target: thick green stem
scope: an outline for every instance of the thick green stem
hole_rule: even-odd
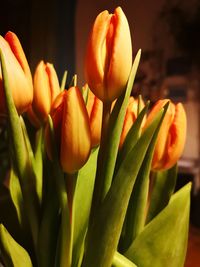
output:
[[[91,215],[96,209],[97,211],[100,204],[104,198],[107,192],[106,183],[105,179],[104,181],[104,176],[102,175],[104,171],[104,167],[105,161],[104,161],[106,153],[107,147],[107,141],[108,129],[110,114],[111,103],[110,102],[108,103],[103,103],[103,110],[102,125],[101,140],[97,164],[97,170],[95,182],[94,192],[92,204],[92,208]]]

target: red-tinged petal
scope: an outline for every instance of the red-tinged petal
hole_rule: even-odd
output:
[[[64,106],[62,123],[61,142],[61,152],[60,157],[61,161],[61,165],[64,171],[69,173],[73,173],[79,169],[84,165],[88,158],[90,153],[91,145],[91,139],[89,123],[89,119],[87,111],[82,95],[77,87],[72,87],[67,91],[64,102]]]
[[[170,102],[169,106],[164,118],[161,126],[159,132],[157,139],[155,148],[154,153],[152,165],[153,169],[158,169],[162,168],[166,151],[168,135],[169,135],[169,130],[173,121],[175,114],[175,108],[174,104]],[[163,107],[167,101],[165,100],[163,100],[163,106],[160,107]]]
[[[5,40],[8,42],[11,49],[13,53],[17,59],[23,70],[26,76],[30,83],[31,86],[32,84],[32,77],[31,73],[27,60],[20,42],[17,36],[13,32],[9,31],[10,32],[7,32],[5,36]]]
[[[9,45],[5,39],[1,36],[0,37],[0,49],[2,50],[4,57],[9,79],[9,81],[15,105],[17,110],[20,114],[27,110],[31,103],[32,103],[33,95],[33,89],[29,81],[25,75],[24,72],[15,56],[11,50]],[[0,91],[0,113],[6,113],[5,102],[5,101],[3,89],[1,86]],[[2,79],[2,76],[0,72],[0,79]]]
[[[178,103],[175,108],[175,114],[173,122],[170,128],[169,133],[167,148],[166,153],[165,162],[163,165],[163,169],[168,169],[170,168],[177,162],[181,155],[183,151],[185,143],[186,137],[187,122],[186,115],[183,105],[180,103]]]

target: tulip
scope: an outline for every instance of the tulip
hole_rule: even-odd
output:
[[[104,102],[111,102],[121,95],[124,90],[130,73],[132,62],[132,46],[129,26],[125,15],[120,7],[115,9],[114,14],[109,14],[107,10],[99,14],[95,21],[89,38],[87,47],[85,68],[86,76],[86,80],[91,90],[98,98]]]
[[[55,134],[56,143],[60,154],[60,163],[63,170],[67,173],[73,173],[80,169],[86,162],[89,156],[91,148],[91,135],[90,130],[89,119],[84,101],[82,95],[80,91],[77,87],[72,87],[68,90],[64,91],[58,95],[54,103],[52,108],[51,115],[53,122]],[[49,148],[49,143],[48,130],[46,131],[47,145],[47,153],[51,160],[52,157],[51,152]]]
[[[48,63],[45,64],[44,61],[40,61],[40,62],[37,66],[35,71],[33,83],[34,90],[34,94],[32,106],[32,110],[29,110],[28,114],[31,121],[35,126],[39,123],[36,124],[36,120],[40,122],[40,124],[43,124],[47,119],[49,112],[50,114],[52,104],[59,93],[60,92],[60,88],[58,78],[55,70],[52,64]],[[35,121],[34,117],[35,115],[36,119]]]
[[[0,35],[0,48],[4,56],[6,68],[8,73],[10,87],[12,92],[13,99],[17,110],[19,114],[23,113],[28,109],[32,102],[33,96],[33,89],[31,72],[23,50],[19,40],[17,36],[13,32],[8,32],[4,38]],[[5,116],[6,112],[6,106],[3,85],[1,67],[0,70],[0,114]]]
[[[155,105],[149,115],[146,123],[145,127],[147,127],[153,119],[158,111],[169,101],[169,106],[163,121],[158,135],[153,157],[152,166],[152,170],[165,170],[171,168],[177,162],[181,155],[183,151],[186,138],[186,130],[187,124],[185,111],[182,103],[174,104],[169,100],[165,99],[166,100],[159,100]]]
[[[134,99],[133,97],[130,97],[128,106],[127,108],[125,117],[122,132],[121,134],[119,148],[121,148],[130,129],[137,118],[138,112],[138,99]],[[144,103],[141,99],[140,105],[141,103],[141,108],[145,107],[144,106]],[[144,124],[144,121],[143,122]]]
[[[91,143],[92,147],[99,145],[101,137],[102,118],[103,106],[103,105],[102,101],[95,96],[90,90],[88,94],[87,109],[88,113],[90,122],[91,136]]]

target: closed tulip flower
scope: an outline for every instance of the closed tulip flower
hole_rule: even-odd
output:
[[[87,109],[89,117],[90,123],[91,135],[91,139],[92,147],[99,145],[101,137],[102,118],[103,106],[103,105],[102,101],[95,96],[91,91],[89,91],[87,105]]]
[[[133,97],[130,97],[129,102],[126,113],[125,117],[122,131],[120,141],[119,148],[121,148],[130,129],[137,118],[138,112],[138,99],[134,99]],[[141,108],[145,107],[144,106],[144,103],[141,99]]]
[[[104,11],[98,15],[95,21],[88,41],[85,69],[87,82],[90,88],[96,96],[104,102],[111,102],[121,95],[126,85],[130,73],[132,62],[132,47],[129,26],[125,15],[120,7],[115,9],[114,14],[109,14],[108,11]]]
[[[152,170],[163,170],[171,168],[177,162],[181,155],[183,151],[185,143],[186,137],[186,130],[187,124],[185,111],[181,103],[173,104],[170,100],[169,106],[161,126],[158,136],[153,158],[152,165]],[[148,116],[146,126],[152,121],[156,114],[169,100],[165,99],[166,100],[160,100],[157,102]]]
[[[13,32],[8,32],[4,38],[0,35],[0,48],[4,56],[6,68],[8,73],[10,87],[12,92],[13,99],[17,110],[19,114],[23,113],[28,109],[32,102],[33,96],[33,91],[32,78],[29,66],[23,50],[19,40],[17,36]],[[2,73],[0,67],[0,114],[5,116],[6,112],[6,108],[4,92],[2,80]]]
[[[44,61],[40,61],[40,62],[37,66],[35,71],[33,83],[34,90],[34,94],[32,106],[32,110],[30,109],[28,113],[29,114],[29,118],[35,126],[37,121],[41,124],[46,121],[47,118],[49,113],[50,113],[52,104],[59,93],[60,92],[60,88],[58,78],[55,70],[52,64],[48,63],[45,64]]]
[[[73,173],[80,169],[86,162],[89,156],[91,148],[91,135],[90,130],[89,119],[87,111],[82,95],[80,91],[77,87],[72,87],[68,90],[64,91],[58,95],[53,105],[51,114],[53,122],[56,140],[59,152],[60,152],[60,161],[63,171],[69,173]],[[53,156],[49,154],[50,150],[47,147],[47,152],[50,158]],[[47,133],[47,146],[49,146],[48,139],[48,130]]]

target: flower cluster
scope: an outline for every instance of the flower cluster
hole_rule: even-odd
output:
[[[189,208],[189,196],[190,184],[175,194],[176,172],[177,162],[183,151],[186,135],[186,116],[182,103],[174,103],[168,99],[159,100],[149,112],[149,103],[144,101],[141,96],[134,98],[131,94],[133,84],[140,58],[140,50],[132,65],[132,45],[130,31],[127,19],[121,8],[117,7],[112,15],[105,11],[98,15],[93,25],[88,41],[85,64],[86,83],[81,89],[77,85],[76,78],[72,80],[70,87],[65,89],[66,76],[60,86],[56,71],[52,64],[40,61],[35,71],[33,79],[20,42],[14,33],[8,32],[4,38],[0,37],[0,57],[1,61],[0,78],[0,116],[7,120],[9,141],[11,145],[9,178],[8,187],[15,212],[18,229],[9,234],[9,225],[0,225],[0,250],[5,267],[29,267],[33,266],[44,267],[50,266],[67,267],[153,266],[162,266],[179,267],[183,266],[185,254]],[[151,170],[154,175],[153,190],[149,190]],[[33,138],[28,137],[31,130]],[[20,233],[21,239],[15,234]],[[172,233],[177,230],[176,236]]]

